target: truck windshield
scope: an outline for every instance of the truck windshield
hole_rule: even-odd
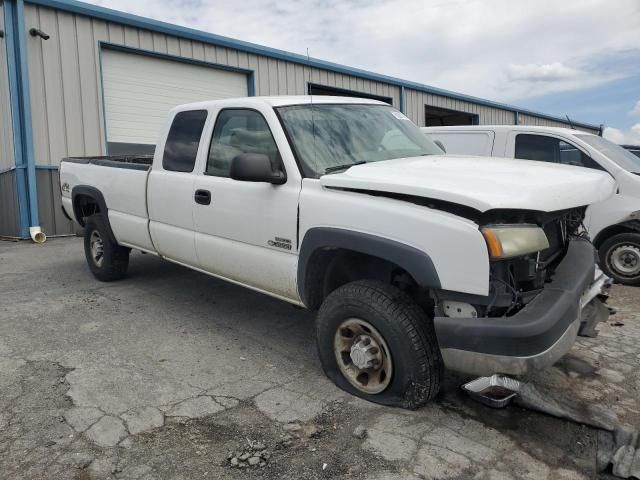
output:
[[[581,135],[579,134],[575,136],[603,154],[625,170],[633,173],[640,174],[640,159],[627,150],[616,144],[599,136],[591,135]]]
[[[442,150],[420,132],[417,126],[401,113],[389,106],[370,104],[307,104],[276,108],[284,128],[295,150],[305,177],[318,178],[326,173],[337,173],[357,164],[424,155],[443,154]]]

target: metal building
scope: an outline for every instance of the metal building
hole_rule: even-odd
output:
[[[359,96],[384,100],[404,112],[418,125],[481,124],[523,124],[567,126],[566,120],[510,106],[278,50],[70,0],[0,0],[0,229],[0,237],[28,238],[29,226],[40,225],[48,236],[72,233],[72,225],[61,213],[57,170],[61,158],[68,156],[151,151],[167,110],[174,105],[192,101],[249,95],[324,94]],[[597,133],[601,127],[573,121],[574,127]]]

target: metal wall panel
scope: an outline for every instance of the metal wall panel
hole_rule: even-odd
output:
[[[519,114],[520,125],[545,126],[556,127],[569,128],[569,124],[560,122],[525,114]],[[576,129],[590,133],[596,134],[600,133],[598,129],[591,129],[580,127],[576,127]]]
[[[3,37],[0,41],[0,173],[15,166],[15,162],[11,108],[9,94],[9,82],[6,46],[6,41]],[[4,12],[2,3],[0,1],[0,30],[5,30],[4,23]],[[0,203],[3,207],[4,210],[4,203]]]
[[[102,92],[99,41],[211,63],[255,70],[256,95],[280,95],[305,94],[308,81],[330,86],[340,87],[393,98],[394,105],[399,107],[399,88],[379,82],[366,80],[266,57],[104,21],[32,4],[25,4],[26,28],[38,27],[52,36],[46,42],[35,36],[27,38],[36,164],[56,166],[62,157],[72,155],[96,155],[105,153]]]
[[[0,236],[9,237],[15,237],[19,236],[20,225],[18,201],[16,183],[15,170],[0,173]]]
[[[38,169],[36,173],[38,196],[38,204],[40,219],[40,225],[45,233],[49,236],[70,234],[74,232],[73,223],[66,218],[62,212],[59,182],[59,174],[57,170],[42,169]]]

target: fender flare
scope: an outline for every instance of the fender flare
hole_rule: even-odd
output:
[[[95,187],[83,185],[74,186],[71,193],[73,213],[76,220],[83,228],[85,224],[77,208],[76,197],[82,195],[92,198],[98,204],[100,211],[105,217],[106,223],[111,242],[118,244],[117,243],[115,236],[111,228],[108,216],[108,210],[106,202],[102,193]]]
[[[381,258],[397,265],[409,273],[421,287],[440,289],[441,283],[433,262],[428,254],[411,246],[379,236],[346,229],[326,227],[316,227],[308,230],[302,240],[299,255],[297,273],[299,295],[304,304],[308,306],[309,294],[306,290],[309,262],[313,254],[320,249],[334,249],[341,248]]]
[[[593,245],[599,248],[602,243],[608,238],[613,235],[621,233],[630,232],[635,232],[640,233],[640,219],[632,219],[630,220],[626,220],[609,226],[600,231],[593,240]]]

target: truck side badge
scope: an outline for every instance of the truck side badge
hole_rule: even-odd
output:
[[[290,241],[292,240],[279,237],[274,237],[274,240],[270,240],[268,241],[268,245],[274,247],[289,250],[291,250],[292,246]]]

